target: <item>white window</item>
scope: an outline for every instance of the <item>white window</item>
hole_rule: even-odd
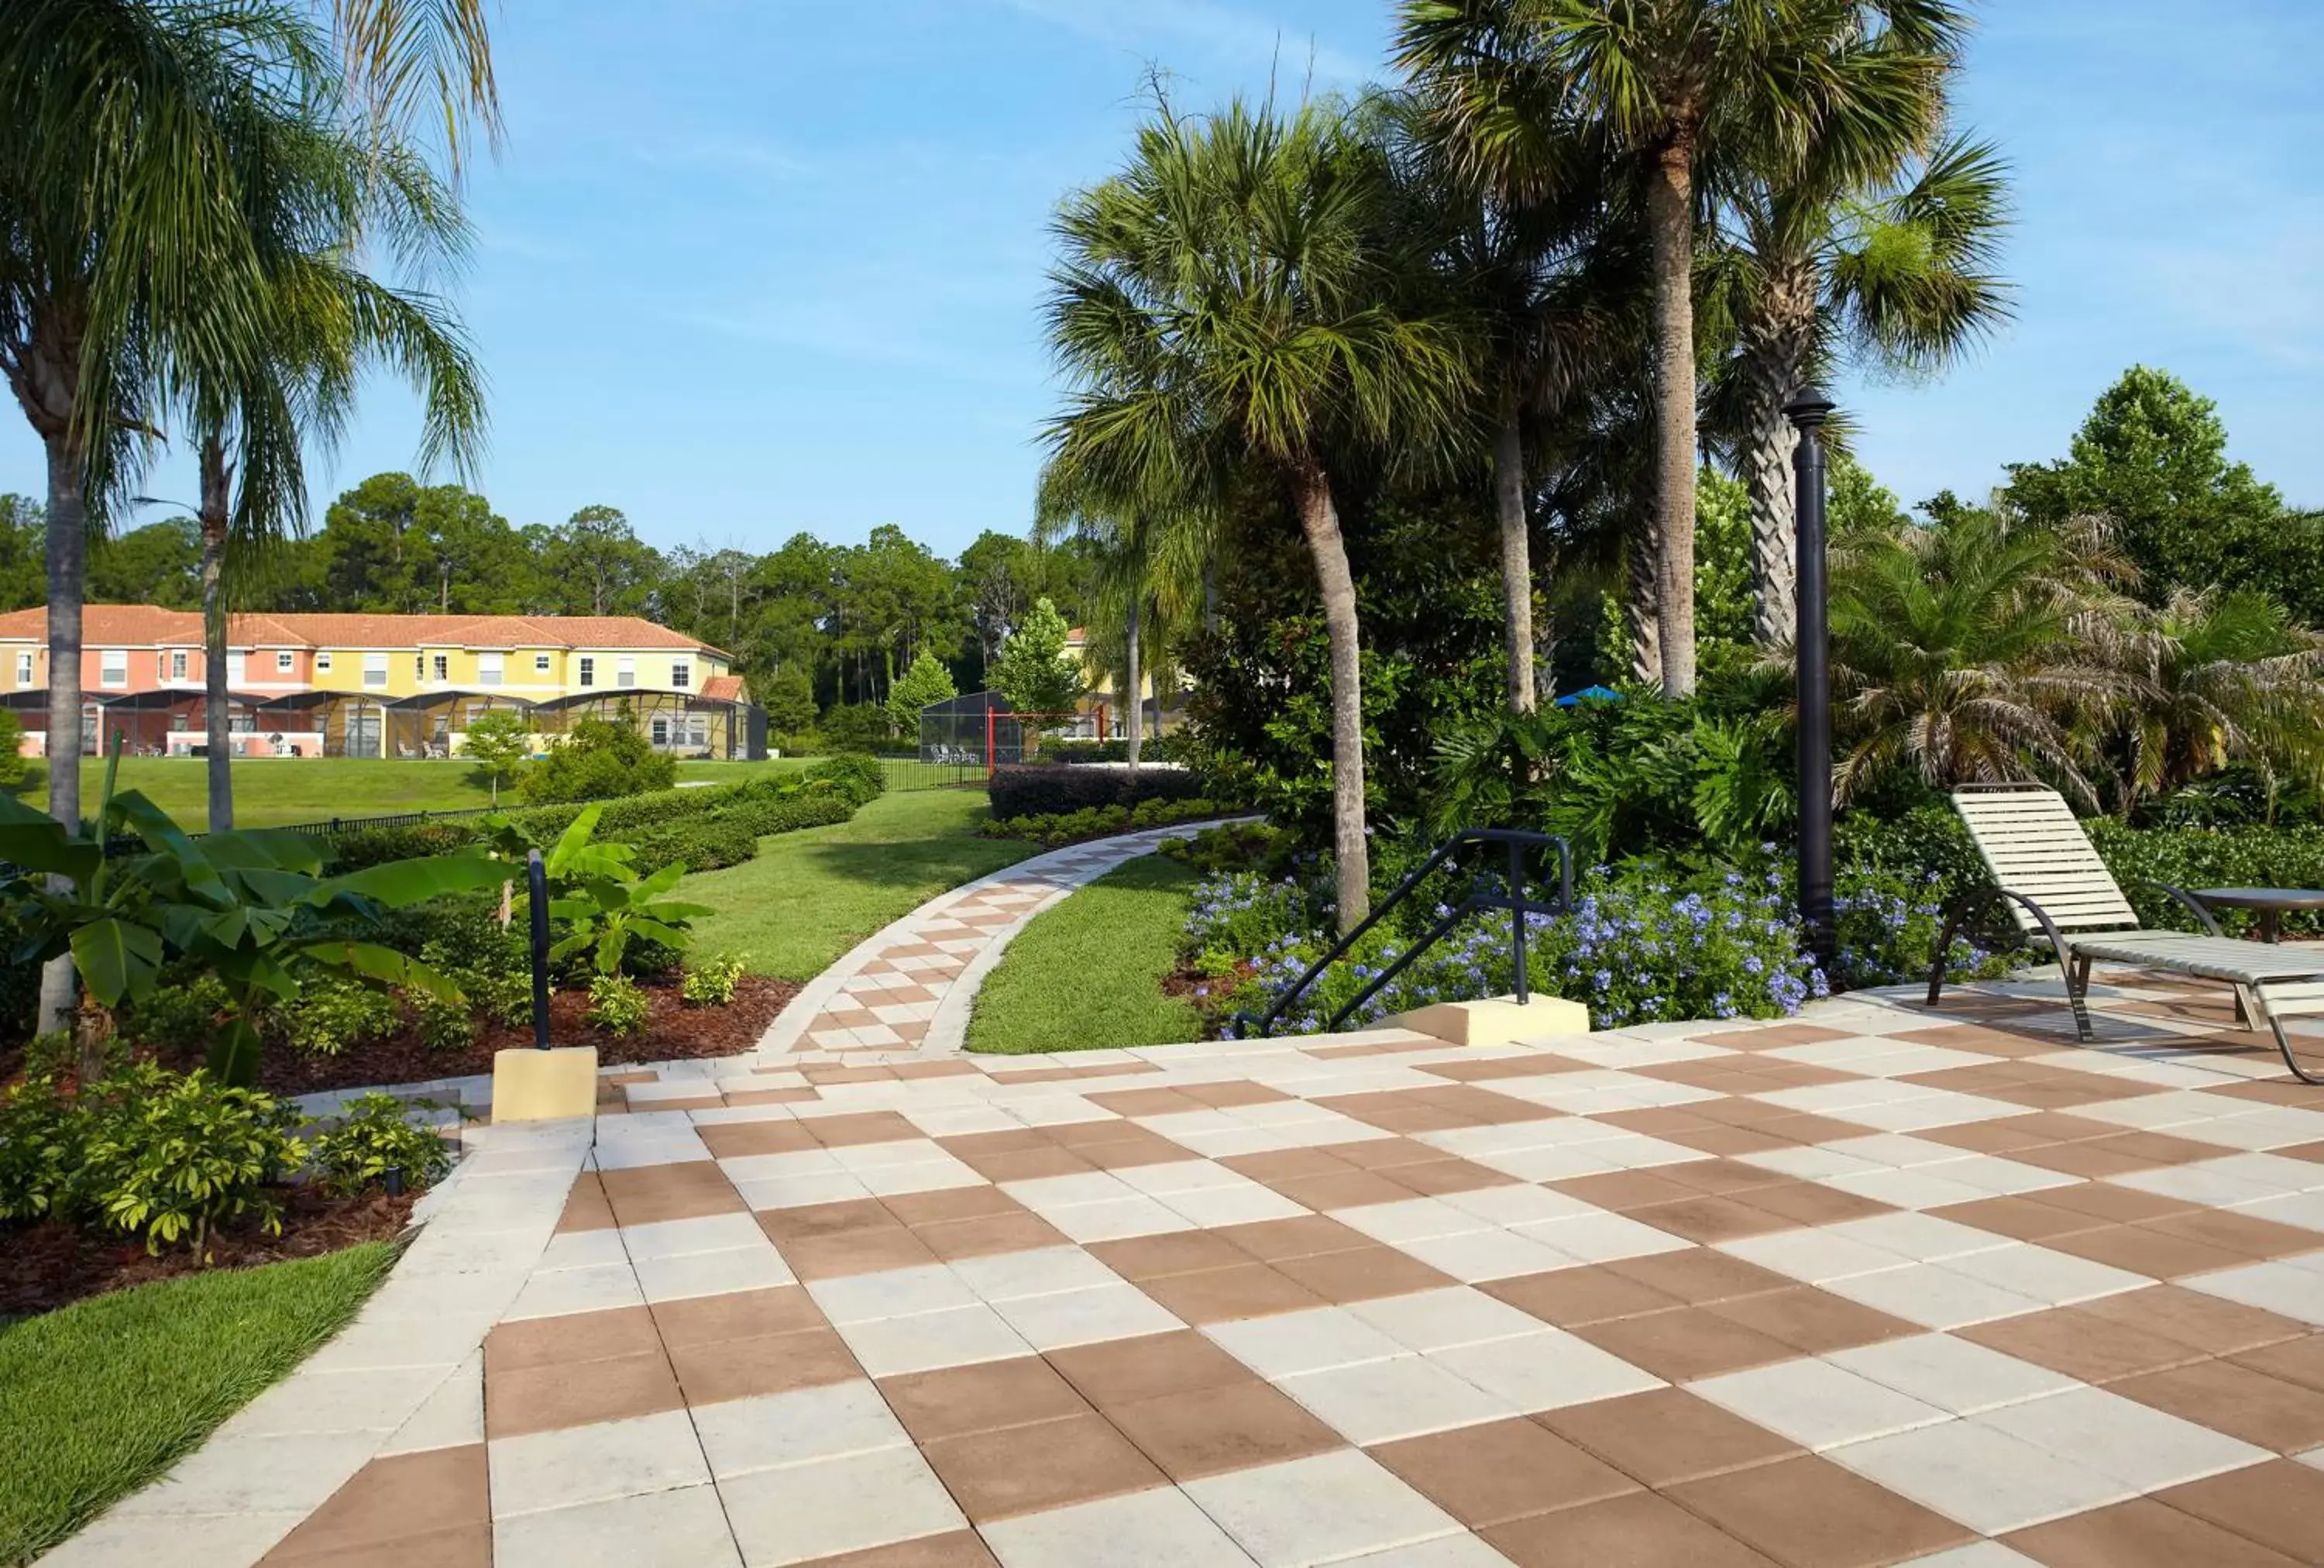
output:
[[[477,654],[477,680],[481,686],[497,686],[503,683],[504,656],[499,652],[484,652]]]
[[[316,653],[314,662],[316,670],[319,672],[329,672],[332,668],[332,655],[327,651]]]
[[[688,688],[690,684],[690,662],[682,659],[671,661],[671,685],[675,688],[683,690]]]
[[[548,674],[551,669],[551,655],[545,653],[535,654],[533,669],[537,674]]]
[[[636,659],[632,657],[620,657],[617,662],[616,687],[635,687],[636,682]]]
[[[593,657],[584,656],[578,659],[577,685],[582,687],[590,687],[594,686],[595,660]]]
[[[19,687],[30,687],[33,679],[34,655],[28,651],[18,653],[16,662],[16,683]]]
[[[363,681],[365,687],[385,687],[388,683],[388,656],[383,652],[364,654]]]
[[[439,682],[448,680],[448,655],[438,654],[434,656],[434,678]]]
[[[424,678],[425,673],[426,655],[415,654],[413,663],[413,669],[415,679]]]
[[[100,685],[108,687],[126,687],[128,673],[126,650],[103,650],[100,654]]]
[[[295,660],[294,655],[290,650],[279,650],[276,656],[276,669],[279,673],[289,673],[294,671]]]
[[[170,678],[174,680],[182,680],[188,678],[189,663],[188,654],[181,650],[173,650],[170,656]]]
[[[657,716],[651,720],[651,742],[658,747],[669,744],[669,723],[666,717]]]
[[[228,685],[233,687],[240,687],[245,681],[247,652],[243,650],[230,650],[228,656]]]

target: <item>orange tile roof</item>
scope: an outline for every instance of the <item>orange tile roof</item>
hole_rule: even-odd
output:
[[[151,605],[90,604],[84,607],[82,639],[85,648],[200,644],[201,619],[198,613],[166,609]],[[47,634],[47,613],[44,605],[0,614],[0,640],[44,641]]]
[[[744,696],[744,683],[742,678],[732,674],[709,677],[701,685],[701,694],[704,697],[715,700],[741,701]]]
[[[233,615],[229,623],[229,643],[247,647],[408,648],[424,646],[700,650],[726,657],[724,650],[641,618],[623,616],[539,616],[317,613],[260,613]],[[156,606],[90,604],[84,608],[84,646],[198,646],[202,638],[201,618],[197,612],[163,609]],[[0,614],[0,641],[45,641],[45,606]]]

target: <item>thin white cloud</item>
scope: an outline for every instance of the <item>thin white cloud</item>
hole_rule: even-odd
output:
[[[751,136],[719,136],[681,142],[639,145],[632,150],[639,161],[652,165],[688,165],[732,169],[788,180],[804,179],[818,171],[815,163],[768,141]]]
[[[1349,86],[1376,74],[1371,68],[1353,56],[1246,12],[1204,0],[1007,0],[1015,10],[1106,44],[1157,51],[1165,41],[1194,45],[1217,59],[1247,67],[1273,65],[1286,91],[1294,90],[1309,77],[1320,83]]]

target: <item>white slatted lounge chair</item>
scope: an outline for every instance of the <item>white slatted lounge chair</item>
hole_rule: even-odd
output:
[[[1963,786],[1951,797],[2001,897],[2026,941],[2048,945],[2060,965],[2080,1039],[2093,1039],[2085,998],[2093,961],[2099,960],[2227,982],[2235,986],[2246,1023],[2265,1019],[2292,1075],[2306,1083],[2324,1084],[2301,1067],[2281,1020],[2285,1017],[2324,1013],[2324,952],[2227,937],[2201,903],[2180,889],[2148,883],[2193,911],[2204,934],[2139,929],[2137,915],[2061,795],[2041,785]],[[1937,1003],[1944,979],[1945,955],[1962,910],[1949,915],[1928,992],[1929,1004]]]

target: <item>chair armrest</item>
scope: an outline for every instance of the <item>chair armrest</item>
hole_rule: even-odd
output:
[[[2069,950],[2066,942],[2051,916],[2029,897],[2005,888],[1997,888],[1997,891],[2001,898],[2019,903],[2035,918],[2056,955],[2062,961]]]
[[[2225,934],[2207,907],[2194,895],[2175,886],[2144,879],[2134,879],[2134,884],[2163,893],[2193,912],[2209,936],[2224,938]]]

